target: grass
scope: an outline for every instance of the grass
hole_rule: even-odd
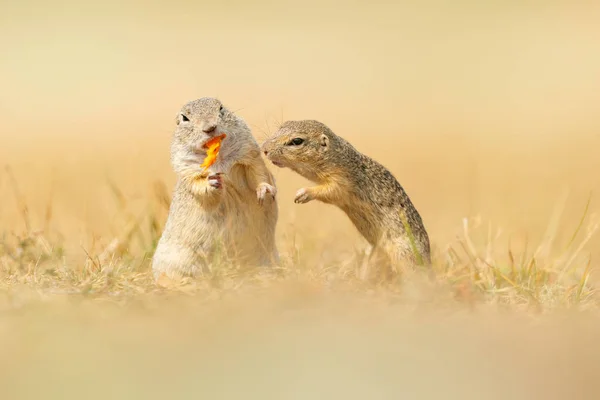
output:
[[[556,238],[560,207],[554,215],[542,244],[520,252],[496,247],[501,235],[477,218],[464,218],[460,235],[445,247],[434,246],[432,274],[417,270],[392,283],[374,284],[359,279],[365,251],[323,257],[331,242],[299,240],[293,231],[283,241],[281,267],[268,272],[247,270],[219,264],[208,275],[179,282],[153,281],[148,264],[161,232],[169,204],[166,186],[158,182],[141,216],[128,212],[128,198],[113,184],[112,189],[123,228],[107,245],[81,249],[85,256],[80,262],[69,262],[61,235],[46,228],[53,226],[52,206],[46,207],[44,229],[36,232],[28,222],[24,233],[2,232],[0,243],[0,365],[0,383],[7,398],[93,399],[224,398],[394,398],[418,394],[419,398],[518,398],[565,398],[576,388],[579,398],[595,398],[597,383],[592,374],[600,357],[596,344],[599,324],[591,323],[597,315],[598,295],[591,282],[592,265],[584,248],[599,226],[588,214],[588,205],[564,248]],[[27,202],[14,184],[12,188],[23,220],[29,218]],[[564,367],[578,373],[565,378]]]
[[[150,260],[161,233],[170,202],[170,196],[164,183],[156,182],[153,187],[154,195],[139,216],[127,211],[127,198],[113,182],[108,183],[114,197],[123,229],[103,247],[95,245],[90,249],[82,248],[85,258],[76,264],[66,263],[64,243],[59,232],[51,232],[53,213],[51,203],[45,209],[44,230],[33,230],[29,218],[29,207],[11,171],[6,170],[26,230],[18,234],[3,231],[0,241],[0,286],[9,292],[17,284],[33,288],[42,295],[66,294],[94,299],[105,299],[125,303],[137,296],[164,292],[165,287],[190,293],[229,291],[244,287],[268,287],[272,284],[307,280],[316,285],[333,290],[337,287],[352,288],[358,293],[373,291],[395,298],[403,293],[408,282],[418,281],[431,297],[441,293],[452,293],[455,301],[472,303],[491,304],[538,311],[550,310],[563,307],[597,308],[598,297],[591,283],[592,263],[585,251],[586,245],[598,230],[598,222],[589,219],[589,200],[572,236],[558,253],[553,251],[564,203],[554,212],[543,241],[535,247],[516,253],[510,248],[498,249],[496,244],[501,234],[494,234],[490,223],[486,233],[479,219],[464,218],[461,234],[444,248],[434,247],[432,271],[417,271],[391,282],[376,284],[364,282],[360,277],[359,271],[365,256],[359,248],[354,254],[343,254],[328,260],[301,256],[306,253],[314,256],[325,252],[330,243],[284,243],[281,267],[268,272],[245,270],[225,264],[215,266],[208,275],[178,283],[153,282],[150,270]]]
[[[151,184],[146,196],[133,196],[113,180],[105,184],[114,208],[102,218],[110,222],[111,236],[100,236],[84,231],[89,240],[80,242],[58,227],[67,214],[50,201],[34,206],[10,168],[0,178],[19,221],[0,231],[0,367],[0,385],[6,398],[90,399],[217,398],[418,398],[565,398],[577,391],[578,398],[595,398],[599,388],[593,372],[600,359],[597,343],[600,326],[597,322],[599,301],[590,250],[598,225],[590,197],[576,219],[568,211],[566,195],[560,198],[538,243],[514,239],[478,216],[459,220],[456,238],[448,243],[432,240],[432,270],[416,269],[391,282],[377,284],[361,279],[361,267],[368,256],[359,241],[349,245],[338,227],[333,234],[317,229],[308,235],[293,224],[279,226],[279,246],[282,262],[278,269],[256,271],[218,263],[207,275],[178,282],[151,279],[150,259],[162,231],[170,203],[169,185],[159,180]],[[289,212],[283,198],[280,209]],[[311,213],[305,207],[297,213]]]

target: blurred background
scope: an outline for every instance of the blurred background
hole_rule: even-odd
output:
[[[168,147],[178,109],[188,100],[214,95],[246,119],[260,141],[286,119],[317,119],[390,168],[415,202],[437,247],[452,240],[464,217],[478,216],[515,237],[526,234],[533,240],[542,235],[557,202],[568,191],[564,220],[569,236],[581,217],[588,197],[600,184],[597,151],[600,140],[600,7],[592,2],[442,1],[402,2],[252,1],[87,2],[3,1],[0,7],[0,162],[10,167],[28,204],[33,226],[40,226],[49,200],[53,205],[53,227],[77,244],[90,234],[109,237],[116,206],[107,181],[113,182],[131,202],[133,209],[142,207],[154,181],[164,181],[170,191],[175,180],[170,168]],[[280,187],[281,229],[292,224],[297,232],[323,231],[333,222],[350,236],[350,245],[360,239],[339,210],[321,204],[293,205],[294,191],[306,182],[291,172],[273,168]],[[0,180],[0,225],[18,230],[23,223],[15,210],[10,180],[3,171]],[[327,223],[316,225],[312,215]]]
[[[463,218],[470,218],[474,246],[484,247],[499,231],[495,256],[507,259],[509,250],[531,253],[545,236],[556,237],[551,250],[560,255],[590,205],[578,237],[584,238],[598,218],[600,178],[600,3],[587,1],[332,1],[64,1],[2,0],[0,8],[0,232],[2,240],[41,229],[51,243],[64,243],[67,267],[95,246],[100,249],[125,230],[130,220],[152,214],[163,224],[167,210],[155,208],[157,188],[164,186],[169,196],[176,178],[169,163],[169,146],[178,110],[186,102],[204,96],[217,97],[246,120],[260,142],[287,119],[318,119],[390,169],[407,191],[424,219],[434,248],[443,251],[463,230]],[[147,273],[137,277],[138,269],[114,282],[108,271],[81,268],[58,279],[28,269],[0,280],[0,332],[0,381],[9,398],[160,398],[203,393],[231,398],[348,398],[403,396],[427,398],[597,398],[597,320],[586,316],[541,323],[533,313],[512,320],[462,306],[450,313],[428,313],[455,304],[442,293],[434,306],[409,287],[403,297],[388,293],[381,297],[359,286],[331,295],[325,282],[277,287],[237,303],[224,302],[243,284],[202,289],[184,305],[153,294]],[[340,210],[320,203],[293,204],[294,193],[307,182],[290,171],[273,168],[279,187],[280,217],[278,237],[282,254],[300,242],[319,243],[313,257],[340,259],[365,244]],[[514,307],[547,299],[549,305],[560,304],[562,292],[552,293],[553,282],[542,275],[549,289],[530,301],[517,285],[506,296]],[[598,267],[600,241],[594,236],[581,251]],[[217,300],[217,305],[204,307],[204,300]],[[567,300],[575,286],[565,289]]]

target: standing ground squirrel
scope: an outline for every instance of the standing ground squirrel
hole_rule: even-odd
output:
[[[267,265],[280,260],[275,243],[275,230],[278,217],[275,182],[260,153],[260,148],[244,120],[225,108],[219,100],[212,98],[202,98],[185,104],[177,115],[176,126],[171,145],[171,162],[177,177],[168,218],[153,258],[152,267],[155,279],[164,273],[170,278],[187,275],[195,275],[210,265],[219,248],[223,250],[222,254],[228,261],[250,265]],[[201,166],[207,154],[206,143],[221,134],[225,135],[215,162],[205,172]]]
[[[276,166],[289,168],[318,185],[313,187],[299,189],[294,202],[301,203],[317,200],[337,206],[345,212],[359,231],[373,247],[372,256],[377,253],[393,265],[407,261],[414,265],[420,257],[425,264],[430,264],[430,245],[428,235],[419,214],[400,184],[384,166],[356,150],[349,142],[335,134],[325,124],[312,120],[288,121],[282,124],[278,131],[262,145],[263,152]],[[414,238],[414,246],[420,255],[415,254],[404,224],[409,226]]]

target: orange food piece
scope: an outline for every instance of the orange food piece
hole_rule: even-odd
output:
[[[226,134],[222,134],[211,139],[204,144],[204,147],[207,148],[207,155],[202,164],[201,163],[201,168],[206,169],[213,165],[216,160],[217,156],[219,152],[222,140],[226,137]]]

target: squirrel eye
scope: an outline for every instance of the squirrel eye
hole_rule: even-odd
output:
[[[223,112],[224,109],[222,105],[220,107],[220,112]]]
[[[186,122],[189,122],[189,118],[183,114],[181,114],[182,120],[182,121]]]
[[[302,144],[304,141],[304,139],[300,138],[293,138],[289,143],[289,144],[297,146]]]

